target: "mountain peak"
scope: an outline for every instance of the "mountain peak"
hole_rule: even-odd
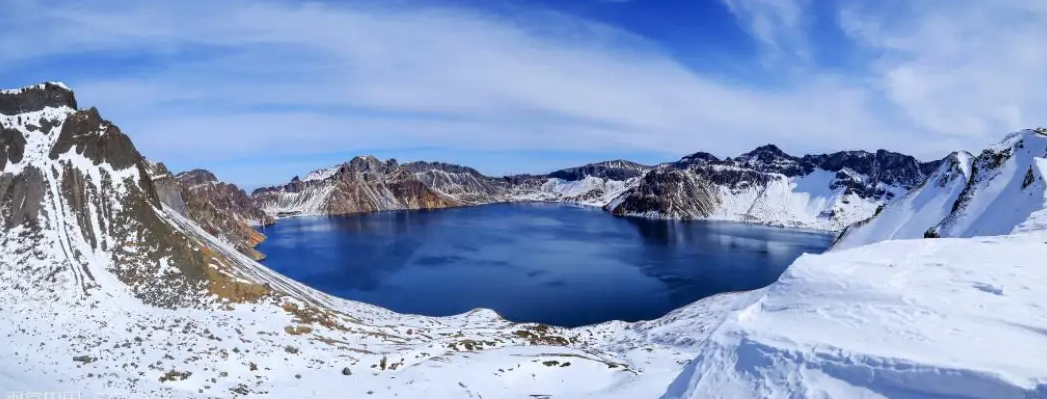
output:
[[[685,156],[679,161],[682,163],[707,162],[718,162],[721,160],[714,155],[706,152],[695,152],[695,153]]]
[[[773,144],[767,144],[758,147],[746,154],[754,154],[752,155],[761,154],[769,154],[786,156],[788,155],[777,146]]]
[[[39,111],[51,107],[55,108],[66,107],[78,109],[73,91],[63,84],[55,82],[47,82],[17,89],[0,90],[0,115],[15,115],[21,113]]]
[[[739,156],[737,159],[743,162],[753,161],[757,161],[765,163],[771,163],[782,160],[795,160],[796,158],[786,153],[774,144],[767,144],[758,147],[750,151]]]
[[[189,171],[180,173],[175,177],[184,184],[191,185],[195,185],[204,184],[212,182],[218,182],[217,177],[210,171],[203,169],[194,169]]]

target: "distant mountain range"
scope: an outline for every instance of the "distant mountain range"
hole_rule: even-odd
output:
[[[707,153],[695,153],[677,161],[651,166],[620,160],[595,163],[556,171],[543,175],[486,176],[469,167],[436,162],[414,162],[399,164],[394,160],[382,161],[370,156],[357,157],[342,164],[308,173],[304,179],[296,178],[284,185],[257,189],[251,194],[261,209],[273,216],[308,215],[331,215],[388,210],[438,208],[508,202],[535,201],[565,202],[602,207],[615,215],[688,220],[724,220],[838,231],[850,224],[871,217],[877,208],[919,184],[941,161],[921,162],[910,156],[881,150],[875,153],[852,151],[820,155],[790,156],[771,144],[733,158],[721,159]]]

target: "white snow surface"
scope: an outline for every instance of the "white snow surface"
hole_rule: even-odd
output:
[[[1047,397],[1047,315],[1042,298],[1047,291],[1047,245],[1042,233],[985,238],[891,241],[814,256],[802,256],[777,282],[768,288],[748,293],[750,303],[721,323],[700,346],[699,355],[666,391],[662,398],[977,398],[994,399]]]

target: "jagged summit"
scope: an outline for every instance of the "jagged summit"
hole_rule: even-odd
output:
[[[778,159],[793,159],[794,157],[786,153],[777,146],[773,144],[767,144],[758,147],[735,158],[742,161],[755,160],[763,162],[769,162]]]
[[[689,155],[682,157],[680,161],[676,162],[679,164],[686,164],[703,162],[708,163],[717,163],[722,161],[714,155],[707,152],[696,152]]]
[[[48,107],[55,108],[67,107],[73,109],[79,109],[73,91],[63,84],[55,82],[47,82],[18,89],[0,90],[0,115],[12,115],[43,110]]]
[[[210,171],[203,169],[194,169],[192,170],[180,173],[175,176],[178,180],[185,184],[194,185],[210,183],[219,181],[217,177]]]

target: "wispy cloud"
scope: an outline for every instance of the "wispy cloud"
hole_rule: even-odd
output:
[[[802,58],[807,57],[806,23],[805,19],[809,17],[806,12],[811,0],[721,0],[729,9],[743,24],[746,29],[765,46],[776,54],[785,53]]]
[[[976,137],[997,134],[1002,130],[1014,130],[1045,121],[1042,110],[1047,106],[1047,80],[1047,47],[1040,44],[1047,35],[1047,3],[1038,0],[980,1],[951,1],[947,3],[931,1],[899,2],[895,0],[872,7],[850,4],[841,10],[841,27],[860,43],[879,53],[871,75],[888,99],[918,127],[955,137]]]
[[[1041,95],[1019,92],[1021,78],[1043,70],[1039,50],[1026,48],[1012,54],[994,48],[991,53],[1007,61],[1009,76],[993,81],[1002,87],[982,88],[963,79],[987,79],[990,60],[973,61],[959,72],[946,70],[962,52],[959,47],[968,31],[926,27],[918,20],[922,15],[906,15],[905,34],[887,18],[864,13],[849,4],[841,10],[841,26],[870,49],[884,55],[866,70],[838,74],[810,66],[767,89],[731,82],[687,68],[644,37],[609,26],[550,12],[506,16],[458,8],[382,3],[329,4],[239,0],[188,4],[169,0],[142,2],[103,0],[86,5],[75,2],[40,3],[26,0],[12,0],[0,17],[0,71],[35,62],[82,57],[119,63],[122,55],[134,54],[135,62],[115,72],[81,76],[67,63],[71,82],[85,105],[97,105],[134,137],[144,153],[153,158],[190,160],[203,164],[255,157],[303,156],[330,152],[424,147],[474,151],[543,150],[664,153],[666,159],[699,149],[729,156],[762,143],[775,142],[792,151],[824,151],[848,148],[893,148],[923,156],[944,155],[943,145],[982,146],[988,131],[1026,120]],[[757,40],[776,50],[797,52],[814,45],[803,33],[807,0],[724,0]],[[986,40],[1030,38],[1038,31],[1030,30],[990,36]],[[940,35],[955,37],[955,50],[929,47]],[[966,15],[966,29],[977,32],[986,21]],[[967,103],[959,93],[973,88],[985,97]],[[974,122],[957,123],[957,111]]]

